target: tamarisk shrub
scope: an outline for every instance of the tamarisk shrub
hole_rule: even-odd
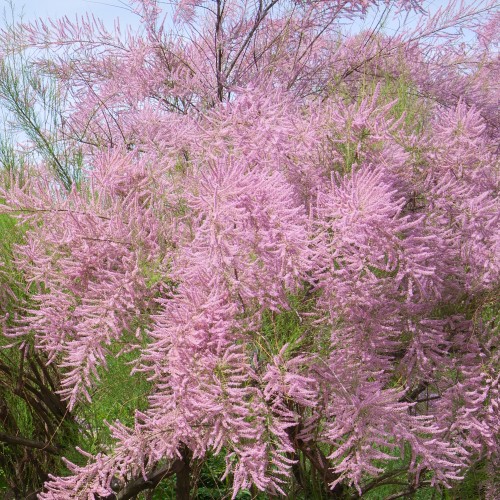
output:
[[[131,367],[131,377],[146,377],[153,384],[146,409],[135,412],[134,424],[109,423],[115,446],[79,465],[68,462],[70,476],[49,478],[39,499],[126,498],[176,473],[179,499],[189,494],[189,465],[212,454],[223,456],[234,493],[252,488],[270,495],[290,496],[295,489],[305,491],[304,470],[316,469],[330,495],[346,499],[394,482],[401,497],[424,487],[453,488],[479,462],[494,470],[499,458],[498,327],[496,319],[500,266],[498,124],[495,37],[499,27],[494,3],[454,4],[430,18],[423,15],[416,28],[390,37],[373,31],[345,37],[339,35],[340,22],[363,14],[378,1],[241,2],[237,0],[176,3],[172,13],[153,0],[130,2],[142,23],[140,32],[109,30],[91,16],[25,25],[2,34],[5,52],[25,45],[39,48],[34,64],[57,82],[69,102],[61,132],[81,149],[86,167],[82,182],[66,190],[43,163],[35,166],[28,181],[2,189],[3,208],[27,228],[24,242],[16,247],[16,262],[28,283],[36,285],[31,307],[6,334],[33,342],[61,372],[61,394],[72,410],[92,402],[92,392],[115,344],[139,352]],[[395,2],[399,10],[426,8],[415,0]],[[470,31],[466,42],[458,38],[464,27]],[[490,473],[489,491],[494,498],[494,476]],[[391,461],[399,463],[395,472],[386,473]]]

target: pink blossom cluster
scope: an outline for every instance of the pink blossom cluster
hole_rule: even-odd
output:
[[[73,408],[89,400],[113,345],[142,346],[131,373],[153,381],[148,408],[135,414],[135,425],[109,424],[116,444],[111,452],[91,458],[84,468],[69,463],[71,476],[49,480],[40,499],[61,500],[109,495],[113,478],[147,477],[157,464],[178,459],[186,447],[195,459],[223,452],[235,494],[249,487],[283,496],[299,452],[311,457],[322,448],[332,490],[351,485],[359,491],[384,473],[384,463],[405,457],[412,488],[427,482],[436,487],[451,487],[478,459],[499,460],[498,326],[485,312],[498,298],[500,271],[500,228],[497,89],[498,57],[492,47],[499,16],[488,18],[488,33],[467,53],[456,47],[450,34],[435,42],[432,34],[470,18],[471,27],[489,9],[459,7],[446,18],[436,16],[407,33],[392,37],[361,34],[341,40],[333,29],[342,14],[352,16],[379,2],[179,2],[177,22],[189,36],[176,37],[166,28],[158,2],[144,0],[133,2],[145,25],[140,34],[109,32],[93,18],[24,26],[29,43],[52,51],[70,46],[55,62],[39,61],[71,96],[64,132],[83,147],[87,168],[83,181],[67,193],[41,164],[29,182],[15,182],[3,190],[1,211],[12,213],[27,227],[25,242],[17,247],[17,265],[34,289],[33,304],[8,334],[33,341],[63,373],[60,392]],[[270,319],[292,311],[302,332],[298,338],[262,327]],[[393,82],[405,82],[405,95],[417,108],[416,114],[399,110]],[[417,2],[400,2],[401,8],[418,7]],[[211,9],[226,8],[226,17]]]

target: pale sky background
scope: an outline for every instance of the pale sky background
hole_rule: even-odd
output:
[[[121,25],[130,24],[137,25],[137,17],[128,10],[126,2],[120,2],[120,0],[12,0],[18,14],[22,10],[25,21],[32,20],[39,18],[59,18],[66,15],[71,18],[88,12],[103,20],[107,26],[113,26],[114,19],[119,17]],[[5,0],[0,1],[5,4]]]
[[[103,20],[106,26],[112,27],[114,19],[119,16],[121,26],[128,24],[138,26],[138,18],[128,10],[126,1],[118,0],[12,0],[17,12],[24,12],[24,21],[33,20],[39,17],[46,18],[57,18],[66,15],[71,17],[89,12]],[[430,0],[425,3],[431,11],[435,11],[440,5],[447,4],[448,0]],[[390,24],[387,31],[395,28],[398,26]],[[371,21],[369,15],[365,23],[369,26]],[[416,14],[412,13],[409,20],[417,18]],[[0,0],[0,4],[6,5],[6,0]],[[360,23],[355,23],[358,28]]]

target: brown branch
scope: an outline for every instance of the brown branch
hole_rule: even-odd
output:
[[[225,74],[226,79],[228,79],[234,67],[242,54],[246,49],[252,38],[257,30],[272,8],[277,4],[278,0],[273,0],[264,8],[261,0],[259,4],[259,9],[255,18],[254,23],[247,36],[226,71]]]
[[[46,361],[42,359],[41,358],[37,353],[35,349],[32,354],[32,358],[35,360],[37,365],[39,366],[43,373],[49,385],[51,390],[55,392],[57,388],[51,376],[47,367]]]
[[[400,468],[395,470],[389,471],[379,476],[370,482],[362,486],[362,490],[363,494],[364,494],[371,490],[384,484],[397,484],[391,482],[394,477],[407,472],[409,470],[406,468]]]
[[[10,209],[6,209],[2,207],[0,210],[0,214],[7,213],[54,213],[58,212],[80,215],[84,215],[97,218],[103,220],[110,220],[112,218],[96,214],[86,213],[88,212],[75,211],[68,209],[34,209],[24,208]]]
[[[217,0],[217,16],[215,30],[215,45],[216,67],[217,93],[218,98],[221,103],[224,97],[224,90],[222,70],[224,52],[223,54],[223,47],[221,39],[222,37],[222,27],[224,6],[222,4],[222,0]]]
[[[162,480],[180,472],[184,469],[185,465],[184,461],[177,459],[172,464],[159,467],[153,470],[145,480],[142,475],[130,481],[121,489],[115,494],[110,495],[106,497],[102,497],[95,495],[95,499],[106,500],[129,500],[136,497],[141,492],[148,489],[152,490],[157,487]]]
[[[312,466],[320,475],[328,492],[328,498],[337,499],[343,498],[344,494],[344,487],[342,484],[338,484],[331,490],[329,485],[338,479],[339,475],[333,472],[327,458],[321,450],[315,445],[296,438],[296,435],[299,429],[298,427],[289,430],[289,435],[296,449],[301,452],[308,459]]]
[[[181,451],[182,455],[182,463],[183,465],[180,469],[176,474],[176,500],[190,500],[191,478],[191,454],[189,449],[184,445]]]
[[[312,447],[305,443],[299,440],[299,448],[309,461],[314,468],[318,471],[324,481],[328,496],[327,498],[336,499],[344,498],[344,486],[339,483],[332,489],[330,489],[330,484],[337,480],[339,476],[333,472],[329,465],[328,460],[322,452],[316,446]]]
[[[60,449],[50,444],[32,440],[16,436],[12,436],[4,433],[0,433],[0,442],[3,442],[9,444],[24,446],[30,448],[40,449],[41,450],[51,454],[56,454],[56,455],[60,453]]]
[[[421,382],[418,386],[403,396],[400,400],[400,402],[408,402],[412,403],[415,402],[418,397],[428,386],[428,382]]]

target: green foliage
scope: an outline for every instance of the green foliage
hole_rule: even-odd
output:
[[[283,346],[287,343],[287,352],[295,350],[299,348],[304,332],[303,320],[296,308],[300,306],[300,299],[296,296],[292,296],[289,301],[290,309],[279,313],[272,311],[267,311],[263,314],[261,330],[262,350],[269,355],[274,355],[278,354]]]
[[[1,301],[0,308],[0,312],[8,313],[12,313],[14,309],[27,300],[28,296],[25,285],[23,283],[23,278],[21,273],[13,260],[13,246],[22,242],[25,228],[20,227],[12,217],[7,214],[0,214],[0,297]]]
[[[98,453],[113,442],[106,422],[113,422],[117,420],[126,425],[132,426],[134,422],[135,410],[145,409],[147,405],[147,395],[149,394],[151,385],[141,373],[131,374],[132,364],[137,358],[137,352],[133,351],[117,356],[109,356],[107,366],[99,370],[100,382],[92,395],[92,403],[79,407],[78,417],[86,424],[81,437],[81,447],[91,453]],[[83,457],[75,452],[71,458],[81,463]],[[118,352],[119,346],[113,346],[112,351]]]

